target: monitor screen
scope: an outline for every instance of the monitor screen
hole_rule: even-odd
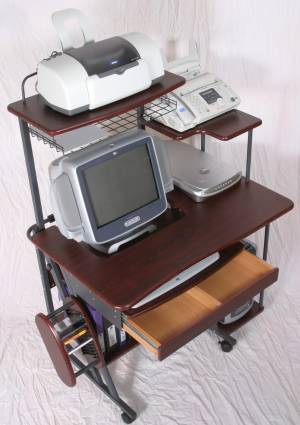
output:
[[[152,167],[150,156],[146,145],[141,145],[123,153],[119,153],[114,157],[87,168],[84,172],[84,179],[98,229],[99,228],[146,205],[158,199],[159,195]]]

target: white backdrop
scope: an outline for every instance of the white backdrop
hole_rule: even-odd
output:
[[[281,268],[279,282],[266,293],[265,313],[237,333],[238,344],[231,354],[224,354],[219,349],[215,338],[206,333],[197,338],[162,363],[156,362],[142,348],[138,348],[110,367],[122,395],[139,414],[138,424],[220,424],[231,425],[300,424],[300,366],[299,362],[300,336],[299,256],[300,252],[299,200],[300,98],[300,2],[296,0],[226,0],[108,0],[40,1],[0,0],[1,24],[0,29],[1,51],[0,82],[0,157],[1,161],[0,196],[0,252],[1,256],[0,283],[0,425],[55,425],[60,424],[79,425],[120,424],[118,409],[82,377],[75,389],[68,389],[57,378],[34,325],[34,314],[45,310],[34,250],[25,237],[25,231],[34,221],[17,120],[6,111],[7,104],[20,98],[20,84],[23,77],[34,70],[38,61],[60,46],[50,20],[53,11],[67,7],[80,8],[90,17],[94,26],[96,39],[128,31],[141,31],[149,34],[164,48],[169,59],[188,52],[188,39],[197,40],[203,67],[217,74],[234,87],[242,99],[241,109],[262,118],[263,126],[254,131],[254,143],[252,175],[255,180],[291,198],[295,203],[295,210],[271,225],[269,261]],[[213,140],[207,143],[209,151],[244,168],[247,141],[245,136],[224,145]],[[36,164],[46,213],[49,213],[47,165],[56,155],[53,151],[35,141]],[[261,253],[262,231],[254,236]],[[191,143],[200,143],[196,138]]]

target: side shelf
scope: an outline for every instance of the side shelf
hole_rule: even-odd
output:
[[[162,360],[205,330],[213,325],[219,320],[262,290],[276,281],[278,276],[278,270],[250,253],[243,251],[219,270],[198,285],[173,299],[147,312],[131,318],[124,315],[124,330],[154,354],[158,360]]]
[[[175,140],[183,140],[198,134],[210,136],[222,141],[228,141],[246,132],[254,129],[262,124],[262,120],[256,117],[236,109],[235,109],[210,120],[200,124],[184,132],[179,132],[156,121],[144,121],[144,124],[148,127]]]

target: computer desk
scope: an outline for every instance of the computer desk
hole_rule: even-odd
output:
[[[132,309],[132,306],[172,277],[204,258],[217,251],[222,251],[271,222],[292,208],[291,201],[252,181],[248,182],[243,179],[239,185],[204,203],[198,205],[177,189],[169,195],[169,202],[181,211],[183,215],[146,238],[136,242],[111,256],[96,252],[83,243],[67,239],[61,234],[56,226],[52,226],[34,235],[31,239],[35,246],[71,276],[70,284],[77,295],[97,310],[106,311],[109,319],[119,327],[124,329],[139,342],[154,352],[158,359],[162,360],[203,331],[213,326],[226,315],[277,280],[278,269],[271,267],[250,253],[238,253],[216,273],[212,265],[212,271],[201,273],[158,299],[138,309]],[[195,296],[204,308],[193,323],[187,323],[185,328],[173,326],[172,333],[166,329],[162,336],[169,340],[158,337],[156,331],[161,332],[165,322],[160,323],[157,330],[151,328],[152,319],[160,310],[169,308],[172,314],[172,299],[183,295],[196,285],[201,291]],[[207,283],[208,276],[219,272],[220,282],[227,269],[236,274],[235,290],[226,292],[230,287],[223,288],[224,293],[215,294]],[[244,262],[252,269],[245,278],[238,276],[238,270]],[[230,268],[231,261],[236,261],[236,270]],[[257,313],[263,309],[256,306]]]
[[[270,223],[293,208],[292,201],[257,183],[250,180],[250,172],[253,129],[261,124],[261,120],[238,110],[234,110],[184,133],[177,133],[161,124],[144,118],[145,105],[184,83],[184,79],[166,72],[164,80],[151,88],[114,104],[71,117],[64,116],[48,108],[39,96],[32,96],[24,102],[20,101],[8,106],[8,110],[18,116],[36,220],[36,224],[28,229],[28,236],[35,245],[48,314],[54,311],[51,289],[55,284],[62,295],[64,281],[79,299],[93,307],[119,328],[125,330],[132,338],[126,346],[121,347],[119,351],[104,357],[99,371],[84,370],[84,374],[121,408],[124,422],[129,423],[136,419],[136,414],[119,396],[106,365],[139,344],[143,345],[159,360],[163,360],[208,328],[212,328],[231,349],[236,340],[229,334],[263,311],[263,290],[277,280],[278,269],[266,263]],[[45,218],[43,214],[34,162],[30,135],[38,135],[39,129],[48,134],[38,136],[51,146],[63,151],[63,147],[56,144],[54,136],[90,124],[111,119],[124,113],[128,123],[142,127],[148,126],[172,138],[179,140],[201,133],[201,149],[205,151],[205,136],[210,135],[225,142],[248,131],[247,163],[245,175],[239,184],[203,203],[196,203],[177,189],[167,195],[171,208],[157,220],[157,231],[108,256],[95,251],[85,244],[70,240],[61,235],[51,214]],[[133,309],[132,306],[172,277],[216,251],[221,252],[221,261],[173,290],[139,309]],[[262,260],[251,254],[242,250],[239,241],[265,227],[265,235]],[[245,317],[229,325],[219,325],[218,321],[257,294],[261,295]],[[76,356],[72,356],[72,360],[80,369],[84,366]]]

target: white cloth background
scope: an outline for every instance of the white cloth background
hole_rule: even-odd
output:
[[[235,89],[242,99],[241,109],[262,118],[264,125],[254,131],[254,142],[252,176],[257,181],[293,199],[296,208],[271,226],[269,261],[280,267],[279,281],[266,293],[264,314],[236,333],[238,344],[231,354],[224,354],[218,347],[216,338],[205,332],[162,363],[157,362],[142,348],[138,348],[109,367],[121,394],[139,414],[136,424],[191,425],[244,425],[257,424],[296,425],[300,423],[299,395],[300,391],[300,303],[299,288],[300,260],[299,227],[300,71],[300,2],[296,0],[226,0],[155,0],[56,0],[40,1],[0,0],[1,23],[0,28],[1,52],[0,81],[0,168],[0,252],[1,256],[0,285],[0,425],[93,425],[121,423],[118,409],[82,376],[74,389],[68,389],[58,379],[34,325],[34,314],[45,309],[34,249],[25,238],[25,231],[34,221],[17,120],[6,111],[7,104],[20,98],[20,84],[23,77],[34,70],[38,61],[60,47],[50,20],[53,11],[67,7],[79,7],[91,18],[97,39],[114,34],[130,31],[141,31],[149,34],[167,51],[169,58],[188,52],[188,39],[197,40],[203,67],[219,75]],[[229,143],[207,142],[208,151],[241,167],[245,165],[246,135]],[[47,165],[56,153],[34,140],[34,150],[45,212],[49,214]],[[262,231],[253,236],[262,251]]]

